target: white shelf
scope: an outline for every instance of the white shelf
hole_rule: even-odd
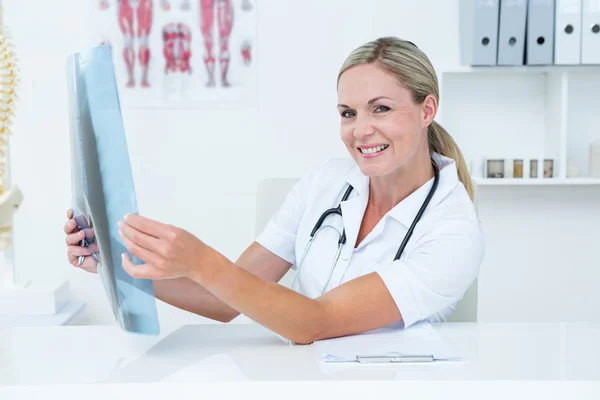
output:
[[[520,185],[599,185],[600,179],[587,178],[567,179],[568,168],[578,168],[583,176],[588,176],[589,154],[589,145],[600,138],[600,101],[597,94],[600,89],[600,65],[551,65],[547,66],[501,66],[479,67],[461,66],[440,70],[441,101],[437,119],[456,141],[461,149],[468,165],[479,165],[481,159],[506,159],[539,160],[550,159],[554,161],[554,178],[526,179],[477,179],[481,186],[495,185],[515,186]],[[480,175],[485,171],[475,171],[473,175]]]
[[[600,73],[600,65],[550,65],[544,66],[527,65],[523,66],[461,66],[454,68],[443,70],[439,70],[441,74],[485,73],[487,74],[510,73],[556,73],[571,72],[576,73],[580,72],[591,73]]]
[[[558,185],[600,185],[600,178],[471,178],[477,186],[517,186]]]

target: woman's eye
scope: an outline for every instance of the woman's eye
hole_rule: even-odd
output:
[[[390,108],[386,106],[382,105],[378,106],[375,109],[376,112],[385,112],[390,110]]]
[[[341,116],[345,118],[349,118],[355,115],[354,114],[352,111],[343,111],[341,114]]]

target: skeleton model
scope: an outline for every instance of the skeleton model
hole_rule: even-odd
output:
[[[14,275],[12,230],[13,214],[23,201],[23,196],[17,185],[11,185],[10,178],[9,139],[11,132],[12,119],[14,115],[15,105],[17,98],[16,94],[18,83],[16,57],[9,33],[3,22],[3,7],[0,0],[0,250],[4,253],[0,260],[0,289],[6,289],[15,287]]]

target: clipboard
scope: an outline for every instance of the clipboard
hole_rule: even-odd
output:
[[[386,355],[357,355],[356,358],[359,363],[394,363],[417,362],[433,362],[435,359],[433,354],[408,354],[394,353],[390,353]]]
[[[450,361],[461,360],[460,354],[442,338],[429,322],[420,322],[406,329],[391,327],[384,328],[360,334],[323,340],[314,342],[314,346],[322,362],[329,363],[356,363],[363,364],[386,363],[430,363],[436,361]]]

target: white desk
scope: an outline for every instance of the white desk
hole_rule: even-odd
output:
[[[324,364],[318,360],[313,346],[288,346],[266,329],[256,324],[227,325],[223,324],[191,325],[157,337],[150,337],[128,334],[113,326],[24,327],[0,330],[0,385],[28,385],[102,383],[209,382],[321,381],[358,380],[374,381],[439,380],[448,381],[525,380],[600,381],[600,323],[489,324],[448,323],[433,325],[448,341],[457,347],[466,359],[460,362],[368,365],[360,364]]]

